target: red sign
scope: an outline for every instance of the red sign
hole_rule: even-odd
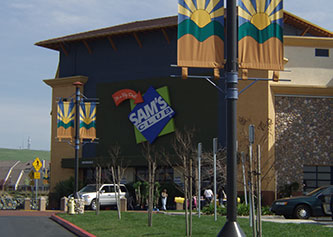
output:
[[[135,104],[136,104],[144,102],[140,92],[136,93],[136,92],[130,89],[123,89],[114,93],[112,96],[116,105],[117,106],[124,101],[128,99],[133,99]]]

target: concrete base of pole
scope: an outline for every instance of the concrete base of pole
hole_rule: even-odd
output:
[[[220,232],[219,232],[217,236],[220,237],[224,236],[231,237],[244,237],[246,236],[242,229],[240,227],[238,223],[237,222],[233,222],[227,221]]]
[[[61,198],[60,206],[60,210],[64,212],[67,212],[68,210],[68,204],[67,206],[68,202],[68,198],[64,196],[64,197]]]
[[[40,197],[38,200],[38,207],[39,211],[45,211],[46,209],[46,201],[45,197]]]
[[[24,210],[31,210],[31,206],[29,205],[31,205],[31,201],[30,198],[25,198],[24,203]]]
[[[120,197],[120,211],[123,212],[127,212],[127,201],[126,197],[122,197],[121,199]]]

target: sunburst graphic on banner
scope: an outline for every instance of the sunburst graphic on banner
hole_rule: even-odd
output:
[[[96,104],[94,103],[81,103],[80,106],[80,128],[84,127],[87,129],[92,128],[90,127],[95,127],[96,117]]]
[[[212,21],[216,20],[220,20],[218,18],[224,16],[224,12],[223,1],[219,0],[199,0],[195,1],[189,0],[180,0],[178,6],[178,13],[184,16],[184,19],[191,19],[195,24],[201,28],[205,27],[207,25]]]
[[[238,32],[239,46],[239,64],[240,68],[249,68],[273,70],[283,70],[283,0],[239,0],[238,14],[239,16],[238,20],[239,28]]]
[[[275,23],[281,24],[283,16],[283,0],[241,0],[239,3],[239,16],[245,20],[252,23],[258,30],[262,30],[269,26],[273,22],[277,22]]]
[[[193,67],[223,68],[224,63],[224,0],[179,0],[178,9],[178,66]]]
[[[58,127],[63,127],[66,129],[69,127],[74,127],[74,118],[75,116],[74,103],[73,101],[69,102],[65,102],[61,100],[58,103],[57,115]]]

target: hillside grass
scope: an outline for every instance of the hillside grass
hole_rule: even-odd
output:
[[[0,160],[5,161],[14,160],[18,160],[24,162],[33,160],[37,157],[41,160],[50,160],[50,151],[36,150],[28,150],[24,149],[20,150],[18,149],[14,149],[0,148]]]

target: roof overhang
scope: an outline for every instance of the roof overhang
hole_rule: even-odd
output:
[[[290,46],[309,47],[315,47],[324,48],[322,47],[329,48],[333,48],[333,38],[321,37],[311,37],[291,36],[284,36],[284,43],[286,46]]]
[[[77,76],[65,77],[61,78],[49,79],[43,80],[45,84],[46,84],[53,88],[56,87],[68,86],[68,85],[72,86],[74,82],[80,82],[83,84],[84,84],[88,81],[88,77],[79,75]]]
[[[70,35],[62,37],[55,38],[35,43],[35,45],[51,49],[60,51],[61,50],[66,52],[66,45],[80,41],[86,45],[89,51],[89,47],[87,41],[93,40],[101,38],[108,38],[108,39],[112,45],[112,37],[119,36],[126,34],[134,34],[137,40],[138,40],[134,33],[139,32],[158,30],[164,30],[167,28],[177,28],[177,16],[171,16],[167,17],[133,22],[125,24],[104,28]],[[308,33],[316,37],[326,37],[331,38],[333,37],[333,33],[327,30],[301,18],[288,12],[289,11],[284,11],[284,22],[302,30],[300,36],[304,36]],[[165,32],[162,33],[167,37]]]

